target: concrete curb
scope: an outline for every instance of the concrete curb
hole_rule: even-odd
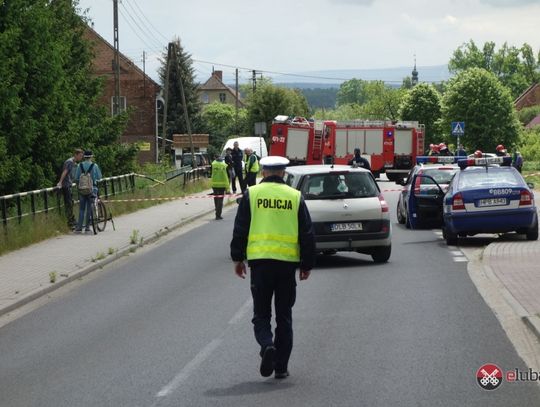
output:
[[[114,254],[108,256],[101,260],[92,263],[74,272],[67,277],[49,286],[37,289],[28,295],[5,307],[0,310],[0,316],[4,315],[37,299],[54,291],[75,280],[83,277],[93,271],[100,269],[109,264],[125,256],[143,246],[158,241],[161,237],[165,236],[171,232],[197,220],[214,212],[214,208],[179,221],[170,226],[164,228],[148,236],[143,236],[141,244],[130,244],[117,249]],[[225,204],[229,206],[232,202],[230,201]]]
[[[535,316],[524,316],[521,318],[524,323],[534,335],[536,335],[537,338],[540,342],[540,318]]]
[[[502,296],[518,316],[531,333],[535,335],[539,342],[540,340],[540,318],[529,314],[514,295],[506,288],[504,284],[488,264],[486,264],[484,259],[492,254],[495,247],[491,242],[483,251],[481,261],[481,266],[484,270],[485,274],[493,281],[496,281]]]

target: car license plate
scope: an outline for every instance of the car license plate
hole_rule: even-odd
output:
[[[507,205],[507,199],[505,198],[490,198],[488,199],[480,199],[478,203],[479,208],[480,207],[501,206]]]
[[[334,232],[355,231],[361,231],[362,229],[362,223],[334,223],[336,224],[331,224],[331,231]]]

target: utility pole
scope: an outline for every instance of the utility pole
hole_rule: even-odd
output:
[[[146,55],[144,49],[143,51],[143,56],[142,60],[143,64],[143,96],[146,97],[146,76],[145,67]]]
[[[197,167],[197,162],[195,158],[195,154],[191,129],[190,121],[187,108],[185,94],[182,77],[182,73],[180,69],[178,69],[178,77],[181,96],[182,99],[183,111],[189,138],[190,148],[192,156],[192,167],[195,168]],[[175,63],[176,61],[176,50],[175,52]]]
[[[169,85],[170,67],[172,56],[173,47],[173,43],[171,41],[168,45],[168,50],[166,70],[164,84],[164,107],[163,122],[162,129],[163,127],[162,140],[162,157],[165,157],[165,145],[167,130],[167,117],[168,105]]]
[[[114,28],[113,26],[114,34],[114,73],[115,93],[113,106],[113,114],[116,115],[120,113],[120,73],[119,50],[119,37],[118,14],[118,0],[113,0],[113,20]]]
[[[257,80],[256,75],[257,71],[255,70],[253,70],[252,73],[252,80],[253,84],[252,85],[253,93],[257,92],[256,91],[256,84]]]
[[[235,111],[235,124],[236,136],[238,136],[239,130],[238,122],[239,108],[239,82],[238,84],[239,78],[239,73],[238,68],[236,68],[235,77],[235,88],[236,92]]]

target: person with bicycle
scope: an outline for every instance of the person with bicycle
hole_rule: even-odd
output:
[[[76,173],[76,182],[79,195],[79,217],[75,232],[80,234],[84,223],[86,233],[90,231],[90,219],[92,211],[92,203],[97,196],[98,190],[97,183],[102,177],[101,171],[97,163],[92,161],[93,155],[92,151],[86,150],[83,156],[84,161],[78,165]]]

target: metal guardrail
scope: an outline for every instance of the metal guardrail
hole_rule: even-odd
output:
[[[165,173],[165,182],[166,182],[175,178],[191,170],[193,168],[189,165],[185,166],[183,166],[183,167],[172,170]]]
[[[51,187],[38,190],[24,192],[2,196],[0,196],[0,218],[5,226],[9,220],[18,219],[19,223],[23,218],[30,215],[34,216],[40,213],[46,213],[56,209],[61,212],[63,205],[63,199],[60,187]],[[135,187],[135,173],[122,175],[113,177],[104,178],[98,181],[101,196],[107,197],[117,195],[128,191],[132,191]],[[72,188],[77,185],[72,183]]]
[[[38,190],[24,192],[2,196],[0,196],[0,218],[4,226],[10,221],[17,218],[20,223],[23,217],[58,210],[60,214],[64,206],[62,194],[60,187],[51,187]],[[97,182],[100,190],[100,196],[106,198],[134,190],[135,186],[135,177],[142,175],[132,173],[112,177],[104,178]],[[188,183],[209,176],[211,167],[207,165],[192,169],[192,166],[187,166],[167,172],[165,181],[169,181],[178,177],[183,176],[183,188]],[[72,184],[73,191],[76,191],[76,183]]]
[[[183,173],[184,178],[183,180],[183,184],[184,188],[185,186],[188,182],[196,181],[194,180],[199,180],[200,178],[209,177],[211,173],[211,166],[205,165],[207,166],[202,166],[195,168]]]

